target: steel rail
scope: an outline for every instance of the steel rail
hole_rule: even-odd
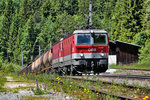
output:
[[[142,71],[150,71],[150,69],[137,69],[131,68],[133,69],[127,68],[112,68],[114,69],[125,70],[129,70]]]
[[[141,80],[150,80],[150,76],[146,76],[138,75],[98,75],[101,77],[107,77],[120,78],[129,78]]]
[[[132,97],[129,97],[121,95],[114,94],[100,90],[94,89],[89,87],[89,88],[92,92],[101,94],[106,95],[110,95],[110,96],[119,98],[121,100],[138,100]],[[76,80],[83,80],[83,79],[76,78],[66,77],[60,77],[63,78],[70,78]],[[94,80],[85,80],[84,78],[84,81],[86,81],[97,82]],[[80,85],[79,84],[79,88],[84,89],[84,87]],[[58,82],[58,81],[57,80],[57,82]],[[62,83],[63,85],[63,82]],[[71,84],[71,83],[70,82],[70,84]]]
[[[142,90],[143,90],[147,89],[150,93],[150,88],[144,87],[142,87],[138,86],[138,87],[131,85],[127,85],[122,83],[118,83],[108,82],[100,80],[96,80],[86,79],[71,77],[67,77],[67,78],[70,78],[74,80],[82,80],[91,82],[96,83],[97,81],[101,81],[103,84],[107,84],[112,85],[110,84],[119,85],[123,85],[121,86],[133,89],[138,89],[138,88]],[[62,77],[62,78],[66,78],[66,77]]]

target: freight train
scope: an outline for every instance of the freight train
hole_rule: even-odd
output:
[[[36,59],[36,60],[29,64],[21,70],[20,69],[19,73],[44,73],[52,73],[67,74],[71,74],[76,75],[74,74],[82,75],[82,73],[89,73],[98,74],[102,72],[105,72],[108,68],[108,60],[109,44],[109,40],[108,33],[104,30],[90,29],[86,29],[88,30],[76,30],[69,36],[65,38],[60,39],[60,41],[56,43],[47,51],[42,55]]]

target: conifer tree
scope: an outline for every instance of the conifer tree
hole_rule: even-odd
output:
[[[8,0],[8,2],[5,9],[4,18],[2,24],[2,26],[0,30],[1,35],[0,33],[1,41],[0,39],[1,49],[0,51],[4,52],[3,53],[4,58],[8,60],[9,60],[8,57],[8,45],[9,35],[10,27],[12,20],[12,16],[14,12],[13,0],[12,2],[12,0]]]
[[[21,45],[22,47],[21,48],[26,58],[25,57],[25,62],[29,61],[34,58],[35,55],[39,53],[37,53],[35,54],[36,51],[35,50],[34,44],[37,36],[37,33],[34,32],[34,27],[33,18],[31,15],[30,17],[24,27],[23,26],[22,37]]]
[[[41,51],[43,52],[49,48],[50,46],[50,42],[55,43],[57,41],[58,37],[56,33],[55,34],[56,29],[56,25],[53,21],[52,23],[52,16],[47,17],[49,18],[44,18],[43,20],[44,22],[41,27],[42,27],[41,30],[40,35],[39,33],[36,39],[36,43],[34,43],[41,46]]]
[[[124,0],[118,0],[115,7],[115,11],[113,17],[112,16],[113,20],[114,26],[112,30],[112,33],[114,33],[112,36],[113,40],[119,40],[117,39],[128,42],[133,42],[134,36],[139,32],[141,32],[142,26],[142,22],[141,24],[142,20],[141,22],[140,17],[142,14],[142,5],[143,1],[141,0],[126,0],[128,1]]]
[[[0,2],[0,15],[4,14],[4,12],[6,5],[4,0],[3,0],[1,1]]]
[[[13,60],[13,56],[14,58],[13,53],[13,52],[15,49],[15,44],[16,46],[15,42],[17,39],[18,32],[19,28],[19,20],[20,22],[19,16],[17,12],[17,9],[16,12],[12,19],[12,23],[10,27],[10,30],[8,44],[8,54],[10,59]]]

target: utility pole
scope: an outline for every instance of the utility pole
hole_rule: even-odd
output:
[[[22,52],[22,69],[23,67],[23,50]]]
[[[52,47],[52,43],[51,38],[50,36],[50,49]]]
[[[39,44],[39,57],[41,55],[40,50],[41,49]]]
[[[91,30],[92,26],[92,1],[90,0],[89,11],[89,27]]]

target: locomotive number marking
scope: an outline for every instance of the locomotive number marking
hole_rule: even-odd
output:
[[[96,51],[96,48],[89,48],[88,51]]]

